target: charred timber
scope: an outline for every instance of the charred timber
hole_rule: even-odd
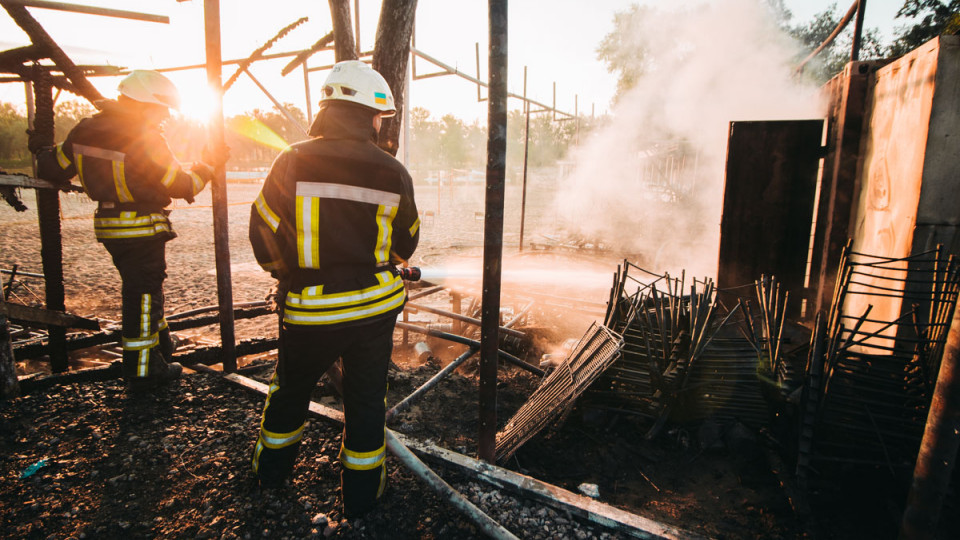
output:
[[[69,79],[79,94],[95,105],[104,98],[96,88],[87,80],[82,72],[47,33],[44,29],[29,13],[26,8],[21,5],[14,5],[4,2],[3,7],[19,26],[30,38],[32,43],[43,51]]]
[[[224,351],[223,347],[219,346],[212,346],[192,350],[187,352],[174,355],[174,360],[186,366],[195,365],[214,365],[222,362]],[[235,346],[235,356],[238,357],[249,355],[262,353],[277,349],[277,338],[256,338],[249,340],[242,340]]]

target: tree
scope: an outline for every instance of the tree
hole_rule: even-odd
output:
[[[634,86],[639,79],[651,66],[651,60],[645,52],[646,48],[641,41],[642,37],[632,30],[637,27],[642,19],[653,16],[657,11],[651,7],[634,4],[626,11],[614,13],[613,30],[602,39],[597,51],[598,58],[606,64],[608,72],[618,72],[617,90],[614,100],[618,100],[625,92]]]
[[[71,100],[62,101],[56,105],[54,127],[55,136],[58,141],[63,141],[71,129],[83,119],[96,113],[96,109],[86,101]]]
[[[0,160],[7,162],[18,162],[28,157],[26,128],[27,130],[27,119],[11,103],[0,103]]]
[[[952,0],[948,3],[937,0],[905,0],[903,5],[897,13],[897,18],[906,17],[915,18],[919,21],[912,26],[898,28],[899,32],[888,50],[889,56],[900,56],[935,37],[942,34],[955,34],[960,32],[960,0]]]
[[[850,60],[852,45],[854,26],[852,20],[830,45],[820,52],[817,57],[804,67],[804,75],[822,84],[841,71]],[[815,15],[811,21],[793,26],[786,21],[781,22],[781,26],[801,44],[803,51],[795,60],[800,61],[824,42],[834,30],[843,17],[837,10],[837,4],[832,4],[825,10]],[[873,28],[862,31],[859,59],[880,58],[884,56],[878,30]]]

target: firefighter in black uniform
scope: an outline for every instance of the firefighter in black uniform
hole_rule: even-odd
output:
[[[253,468],[262,487],[278,487],[291,473],[303,433],[311,393],[319,379],[338,359],[342,359],[345,425],[340,452],[342,499],[346,516],[359,516],[373,507],[385,485],[385,398],[395,322],[407,298],[404,283],[394,265],[410,258],[418,243],[420,224],[410,176],[403,165],[376,145],[381,118],[395,114],[394,98],[383,76],[360,61],[337,62],[324,84],[320,110],[310,130],[311,139],[288,147],[275,161],[251,210],[250,239],[258,262],[279,280],[281,319],[278,365],[269,389],[253,457]]]
[[[179,94],[172,82],[160,73],[146,70],[134,70],[120,82],[118,100],[99,103],[100,112],[79,122],[59,146],[38,151],[38,175],[45,179],[62,182],[76,175],[87,195],[99,203],[94,218],[94,234],[111,255],[122,280],[122,324],[123,376],[132,390],[147,389],[180,377],[181,364],[170,362],[174,348],[163,312],[163,281],[166,277],[165,243],[175,237],[165,208],[174,197],[192,201],[213,176],[213,167],[199,162],[185,171],[172,153],[163,137],[161,123],[169,117],[169,108],[179,108]]]

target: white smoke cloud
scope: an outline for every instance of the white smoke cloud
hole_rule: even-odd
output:
[[[568,222],[569,229],[638,255],[649,270],[715,276],[729,121],[822,118],[824,109],[816,88],[794,79],[792,61],[797,51],[790,38],[779,30],[767,8],[759,0],[720,0],[689,9],[658,7],[651,16],[637,21],[630,36],[622,41],[630,54],[645,54],[651,66],[635,87],[622,95],[607,126],[596,131],[571,157],[575,164],[569,177],[562,181],[557,195],[559,212]],[[639,177],[639,152],[650,147],[650,141],[680,141],[688,148],[684,182],[693,186],[692,192],[677,203],[643,190]]]

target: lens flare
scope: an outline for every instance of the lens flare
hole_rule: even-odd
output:
[[[286,141],[259,120],[244,115],[233,117],[228,121],[228,128],[235,133],[252,140],[258,143],[277,150],[284,150],[288,145]]]

